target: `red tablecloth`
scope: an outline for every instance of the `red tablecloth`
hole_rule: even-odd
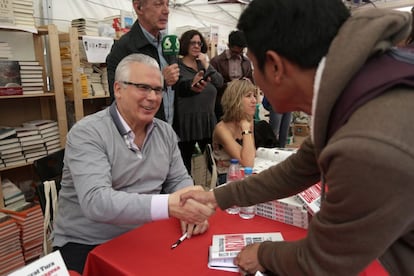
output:
[[[212,234],[267,232],[281,232],[285,240],[296,240],[306,236],[306,230],[257,216],[250,220],[243,220],[237,215],[231,215],[219,210],[210,220],[210,229],[204,234],[186,240],[173,250],[170,247],[181,235],[178,219],[172,219],[149,223],[97,247],[89,254],[83,276],[112,275],[194,275],[201,276],[237,275],[236,273],[214,270],[207,268],[208,254],[208,249],[211,244]],[[375,262],[359,275],[362,276],[379,276],[388,275],[378,263]]]

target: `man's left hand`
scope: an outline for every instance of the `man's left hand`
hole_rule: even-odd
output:
[[[257,271],[263,272],[265,271],[264,267],[261,266],[258,261],[258,251],[260,244],[261,243],[255,243],[245,246],[234,259],[234,264],[238,266],[242,272],[243,271],[246,274],[250,274],[254,275]]]

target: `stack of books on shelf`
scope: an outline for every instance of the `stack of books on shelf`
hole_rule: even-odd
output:
[[[25,162],[31,162],[36,159],[41,157],[47,155],[47,152],[42,137],[39,132],[37,128],[33,126],[22,126],[16,128],[17,136],[19,139],[24,157]]]
[[[1,180],[1,184],[3,196],[3,200],[4,204],[6,207],[12,205],[12,204],[21,203],[25,202],[25,198],[24,194],[20,188],[14,183],[10,180],[6,178]]]
[[[27,202],[22,203],[16,203],[6,207],[0,209],[0,211],[7,214],[16,221],[20,231],[20,242],[23,250],[23,254],[26,264],[31,261],[41,256],[42,252],[43,242],[43,214],[40,205],[35,203]]]
[[[17,134],[16,129],[11,127],[0,127],[0,158],[1,160],[0,167],[8,167],[22,165],[26,163],[26,162],[23,156],[22,150]]]
[[[98,25],[100,20],[82,18],[78,18],[71,21],[71,26],[77,28],[79,35],[98,36],[99,36]]]
[[[12,60],[13,58],[13,53],[11,48],[8,42],[2,41],[0,41],[0,59]]]
[[[6,275],[20,267],[23,267],[25,264],[24,260],[23,253],[20,241],[19,236],[20,231],[15,220],[8,215],[0,212],[0,275]]]
[[[39,158],[57,151],[61,149],[59,129],[57,121],[53,120],[41,119],[43,120],[36,120],[30,121],[23,123],[23,126],[28,127],[32,127],[37,129],[40,135],[40,139],[44,142],[45,151],[42,151],[42,155],[39,155],[36,157],[29,158],[28,161],[33,161]]]
[[[16,25],[21,26],[35,27],[34,13],[33,4],[33,0],[13,0],[12,3],[13,3],[13,7],[15,22]]]
[[[286,198],[259,204],[256,205],[256,214],[260,216],[268,218],[273,220],[278,221],[291,225],[306,229],[308,228],[310,217],[306,208],[303,203],[296,198],[296,196]]]
[[[20,69],[18,61],[10,60],[0,59],[0,96],[22,95],[23,93],[22,85],[20,75]]]
[[[19,61],[20,69],[20,74],[21,84],[23,88],[23,95],[32,94],[40,94],[44,93],[43,71],[43,67],[39,63],[38,61]]]
[[[229,271],[238,272],[238,267],[233,264],[233,260],[238,254],[242,248],[249,244],[266,241],[284,241],[283,236],[278,232],[272,232],[270,233],[252,233],[230,234],[219,234],[213,235],[212,240],[212,244],[209,248],[208,267],[212,269],[224,270]]]

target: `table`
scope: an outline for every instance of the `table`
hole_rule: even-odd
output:
[[[180,244],[177,248],[172,250],[171,246],[181,235],[178,219],[171,219],[148,223],[95,248],[88,256],[83,276],[110,275],[173,275],[221,276],[240,275],[236,273],[209,269],[207,265],[209,245],[213,234],[266,232],[281,232],[285,240],[296,240],[306,236],[306,230],[258,216],[248,220],[241,219],[238,215],[230,215],[218,209],[216,214],[209,219],[210,227],[204,235],[194,236]],[[359,275],[362,276],[381,276],[386,275],[379,263],[375,262]]]

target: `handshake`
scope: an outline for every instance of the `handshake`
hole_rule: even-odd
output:
[[[170,194],[168,205],[169,205],[169,213],[170,217],[175,217],[189,224],[198,224],[202,223],[215,213],[215,210],[217,206],[213,191],[206,191],[200,186],[190,186]]]

